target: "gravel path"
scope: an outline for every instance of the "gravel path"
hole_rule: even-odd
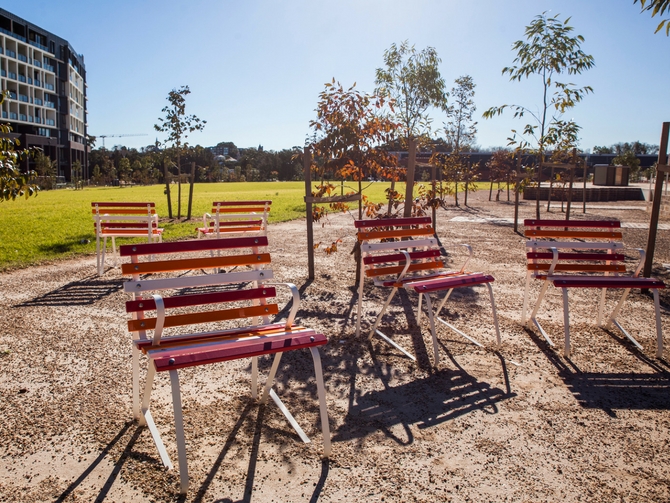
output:
[[[633,502],[670,501],[670,367],[666,359],[656,359],[652,297],[633,292],[620,320],[645,347],[639,352],[621,334],[594,327],[595,292],[570,292],[574,355],[569,360],[561,357],[561,347],[550,348],[536,331],[519,326],[525,268],[525,240],[506,223],[514,211],[509,202],[489,203],[485,191],[470,196],[472,208],[439,210],[438,233],[442,243],[470,243],[476,252],[470,268],[492,273],[504,345],[499,352],[493,349],[494,336],[485,287],[457,290],[448,304],[451,321],[487,345],[483,350],[440,328],[442,360],[438,370],[431,367],[432,351],[425,319],[419,328],[410,308],[417,300],[400,295],[385,320],[400,343],[417,353],[416,364],[375,338],[370,346],[355,335],[354,263],[350,252],[355,241],[350,215],[336,215],[314,232],[324,246],[339,238],[339,251],[331,255],[316,251],[316,280],[307,282],[305,221],[271,225],[270,237],[276,279],[296,283],[304,296],[299,321],[330,336],[322,351],[333,442],[332,459],[323,461],[313,370],[308,352],[285,355],[278,377],[277,391],[313,442],[304,445],[273,404],[260,409],[249,396],[249,363],[241,361],[181,371],[191,486],[186,502],[270,501],[488,501]],[[0,274],[0,368],[0,502],[83,501],[178,501],[178,473],[164,470],[148,431],[130,420],[130,341],[125,328],[123,281],[117,269],[96,277],[94,256]],[[176,453],[167,375],[156,378],[154,416],[174,461]],[[538,318],[557,342],[563,341],[560,292],[551,291]],[[649,214],[638,210],[593,209],[587,218],[620,218],[626,224],[646,224]],[[670,232],[663,230],[658,235],[654,274],[670,284],[670,272],[660,264],[670,262]],[[623,230],[627,246],[646,247],[647,230],[630,225]],[[365,320],[370,320],[379,307],[383,293],[369,290],[364,305]],[[663,332],[670,335],[670,293],[662,292]],[[521,218],[534,217],[534,207],[526,202],[521,208]],[[261,368],[267,372],[269,359],[262,359]],[[612,292],[607,303],[612,306],[617,292]],[[626,253],[633,267],[635,252]]]

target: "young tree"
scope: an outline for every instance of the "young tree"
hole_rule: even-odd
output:
[[[32,195],[36,195],[38,188],[35,182],[36,175],[34,171],[21,172],[20,163],[25,156],[29,155],[29,151],[25,149],[21,150],[16,149],[19,145],[18,141],[6,136],[13,130],[9,124],[0,124],[0,132],[3,136],[0,139],[0,202],[4,201],[13,200],[20,196],[25,196],[26,199]],[[0,105],[4,100],[5,94],[3,92],[0,96]]]
[[[400,126],[403,148],[409,148],[410,142],[428,134],[430,130],[430,118],[427,112],[431,106],[443,107],[446,102],[445,83],[439,72],[438,66],[441,61],[434,48],[429,47],[419,52],[405,40],[399,47],[394,44],[384,53],[385,68],[377,68],[375,95],[391,98],[395,104],[391,116]],[[414,177],[408,168],[406,199],[411,199]],[[411,204],[405,204],[405,216],[410,216]]]
[[[52,160],[39,149],[35,155],[35,169],[40,179],[39,182],[42,189],[49,190],[53,189],[55,184],[55,179],[57,172],[57,160]]]
[[[548,147],[567,142],[563,137],[573,135],[576,139],[576,131],[580,128],[572,121],[562,121],[561,117],[566,111],[571,109],[589,93],[594,92],[590,86],[576,87],[571,83],[560,82],[554,78],[561,74],[574,75],[580,74],[594,66],[594,59],[580,49],[584,39],[581,35],[571,36],[573,28],[568,25],[570,17],[561,23],[557,16],[549,17],[544,13],[537,16],[525,30],[526,40],[520,40],[514,43],[513,50],[517,52],[517,56],[513,61],[519,65],[503,68],[502,73],[517,81],[536,75],[542,78],[542,104],[537,113],[530,108],[522,105],[514,104],[490,108],[482,115],[487,119],[502,114],[507,107],[514,111],[514,117],[519,118],[530,115],[534,122],[525,125],[522,133],[512,129],[513,136],[509,140],[509,145],[524,149],[529,148],[539,161],[537,171],[539,181],[540,167]],[[539,189],[536,204],[536,217],[539,218]]]
[[[160,123],[153,126],[157,132],[168,133],[167,142],[171,143],[175,153],[176,161],[178,184],[178,214],[177,218],[181,218],[181,168],[180,163],[181,157],[188,146],[187,139],[189,134],[195,131],[201,131],[205,128],[206,121],[200,119],[194,115],[186,115],[186,97],[190,92],[189,86],[182,86],[179,90],[173,89],[168,95],[167,99],[170,105],[163,108],[161,112],[165,113],[165,118],[159,118]],[[171,205],[170,206],[169,217],[172,218]],[[169,191],[167,195],[169,199]]]
[[[642,11],[652,11],[652,18],[656,16],[657,14],[664,15],[667,10],[670,14],[670,0],[640,0]],[[656,28],[655,33],[659,32],[665,25],[666,29],[666,36],[670,36],[670,20],[664,18]],[[634,4],[638,2],[638,0],[634,0]]]
[[[379,147],[392,139],[398,125],[388,118],[377,114],[377,110],[385,104],[385,98],[377,95],[370,96],[355,89],[355,84],[346,90],[333,79],[332,83],[327,83],[324,90],[319,96],[316,112],[317,118],[309,123],[314,132],[314,140],[311,146],[314,158],[323,161],[317,174],[321,179],[320,197],[331,189],[323,180],[323,173],[330,170],[340,179],[352,179],[358,182],[358,193],[362,195],[362,180],[371,176],[387,178],[397,176],[397,172],[386,168],[395,165],[395,159]],[[359,218],[362,218],[362,199],[359,203]]]

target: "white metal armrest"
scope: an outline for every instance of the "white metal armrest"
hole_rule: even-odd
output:
[[[409,253],[405,250],[399,250],[405,257],[405,265],[403,269],[399,275],[396,280],[397,282],[401,282],[406,275],[408,270],[411,263],[411,261]]]
[[[154,330],[154,334],[152,344],[152,346],[158,346],[160,343],[160,338],[161,338],[164,325],[165,317],[165,307],[163,299],[161,295],[157,294],[152,294],[156,305],[157,318],[156,316],[156,324]]]
[[[640,258],[639,262],[632,277],[638,277],[643,267],[645,260],[645,251],[642,249],[638,248],[634,248],[634,250],[638,251]]]
[[[203,216],[203,226],[206,230],[209,226],[209,219],[212,219],[212,215],[208,213],[205,213]]]
[[[551,251],[553,256],[551,265],[547,273],[547,280],[551,275],[552,277],[553,273],[558,261],[558,252],[557,248],[553,247],[550,247],[549,250]]]
[[[287,286],[291,290],[293,303],[285,326],[288,331],[292,326],[300,306],[300,294],[298,289],[296,285],[292,283],[265,283],[260,287],[265,286]]]

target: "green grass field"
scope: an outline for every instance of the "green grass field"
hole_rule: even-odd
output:
[[[67,189],[40,192],[36,197],[0,203],[0,270],[25,266],[51,260],[95,252],[95,238],[91,207],[91,201],[152,201],[156,203],[166,241],[195,237],[195,228],[204,213],[211,210],[211,203],[216,200],[250,200],[269,199],[273,201],[270,222],[285,221],[305,217],[304,182],[236,183],[195,184],[191,222],[167,221],[168,209],[163,185],[148,186],[87,188],[79,191]],[[385,197],[384,191],[389,185],[385,183],[372,183],[364,192],[372,201],[383,201]],[[182,217],[187,216],[188,184],[182,187]],[[177,187],[172,185],[173,216],[177,216]],[[352,191],[354,186],[345,184],[344,192]]]

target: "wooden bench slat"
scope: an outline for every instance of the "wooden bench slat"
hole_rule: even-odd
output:
[[[354,223],[355,228],[359,229],[364,228],[379,227],[396,226],[419,225],[432,224],[432,220],[431,217],[410,217],[408,218],[397,218],[379,219],[359,220],[355,220]]]
[[[371,278],[396,274],[400,274],[404,268],[404,264],[399,266],[382,267],[367,269],[366,272],[366,276]],[[428,262],[424,262],[410,265],[407,272],[412,272],[443,268],[445,266],[443,261],[432,261]]]
[[[155,202],[91,202],[91,206],[94,207],[98,206],[99,207],[142,207],[146,208],[148,206],[155,207]]]
[[[364,265],[394,262],[405,262],[406,257],[403,253],[394,254],[371,256],[367,256],[363,259]],[[410,252],[409,255],[411,260],[437,257],[441,255],[440,250],[434,249],[436,250],[431,250],[416,252]]]
[[[480,273],[474,273],[476,274],[459,275],[452,277],[416,283],[411,283],[410,286],[418,293],[423,293],[439,291],[465,286],[489,283],[495,281],[493,276],[487,275]]]
[[[199,305],[210,304],[248,300],[254,300],[272,298],[276,296],[276,289],[273,287],[265,286],[262,287],[243,290],[237,289],[228,291],[196,294],[191,294],[168,297],[163,299],[164,305],[166,309],[197,306]],[[156,305],[154,299],[151,297],[144,299],[140,299],[126,302],[126,312],[130,313],[156,310]]]
[[[187,270],[210,269],[228,267],[267,264],[271,262],[270,253],[260,253],[256,254],[250,254],[229,256],[183,259],[137,263],[127,263],[122,265],[122,274],[127,275],[182,271]]]
[[[621,228],[621,223],[617,220],[604,220],[600,221],[592,220],[568,220],[570,221],[562,220],[548,220],[526,219],[524,221],[524,227],[541,227],[584,228]]]
[[[623,264],[565,264],[558,263],[553,271],[558,272],[607,272],[626,273],[626,266]],[[549,271],[551,264],[545,263],[529,263],[526,268],[531,271]]]
[[[613,231],[609,232],[585,231],[571,231],[549,230],[531,230],[524,230],[525,237],[564,238],[587,239],[622,239],[622,233]]]
[[[169,243],[124,245],[120,246],[120,256],[129,256],[134,255],[138,256],[160,254],[194,252],[198,251],[227,250],[240,248],[265,247],[269,244],[266,236],[251,236],[249,237],[227,238],[200,240],[193,240],[174,242]]]
[[[399,229],[380,231],[358,232],[358,240],[361,241],[376,239],[387,239],[396,238],[398,239],[417,236],[424,236],[433,235],[434,231],[432,227],[427,228],[419,228]]]
[[[624,261],[626,257],[622,254],[594,253],[568,253],[558,252],[558,260],[596,261]],[[545,252],[527,252],[527,259],[549,260],[553,260],[553,254]]]
[[[225,206],[243,206],[252,205],[256,206],[261,205],[266,205],[271,206],[272,200],[247,200],[243,201],[216,201],[211,204],[216,205]]]
[[[275,315],[278,314],[278,304],[266,304],[268,305],[253,306],[240,308],[176,315],[166,316],[164,323],[165,328],[195,324],[209,323],[236,319]],[[130,332],[154,329],[156,325],[156,318],[146,318],[139,320],[128,320],[128,327]]]
[[[310,332],[296,336],[292,334],[284,336],[274,336],[260,339],[252,342],[246,341],[240,343],[224,341],[218,345],[203,347],[196,347],[191,351],[185,354],[173,354],[168,353],[159,357],[154,357],[154,363],[157,371],[175,370],[192,366],[221,362],[235,359],[246,358],[305,348],[321,346],[327,343],[326,336],[314,332]]]
[[[152,208],[150,211],[139,209],[105,209],[104,212],[100,212],[93,208],[91,213],[95,215],[100,214],[101,217],[107,215],[149,215],[147,214],[155,215],[156,211]]]
[[[207,332],[200,332],[166,336],[161,338],[159,345],[154,346],[152,338],[141,339],[137,339],[133,341],[137,348],[146,353],[148,350],[164,348],[177,348],[200,343],[204,343],[240,338],[258,337],[280,333],[297,333],[307,330],[304,326],[294,325],[287,330],[285,323],[276,323],[274,324],[252,326]]]
[[[558,278],[550,277],[550,279],[555,286],[561,288],[577,287],[582,288],[619,288],[662,289],[666,287],[662,281],[652,278],[628,277],[574,277],[565,276]]]

